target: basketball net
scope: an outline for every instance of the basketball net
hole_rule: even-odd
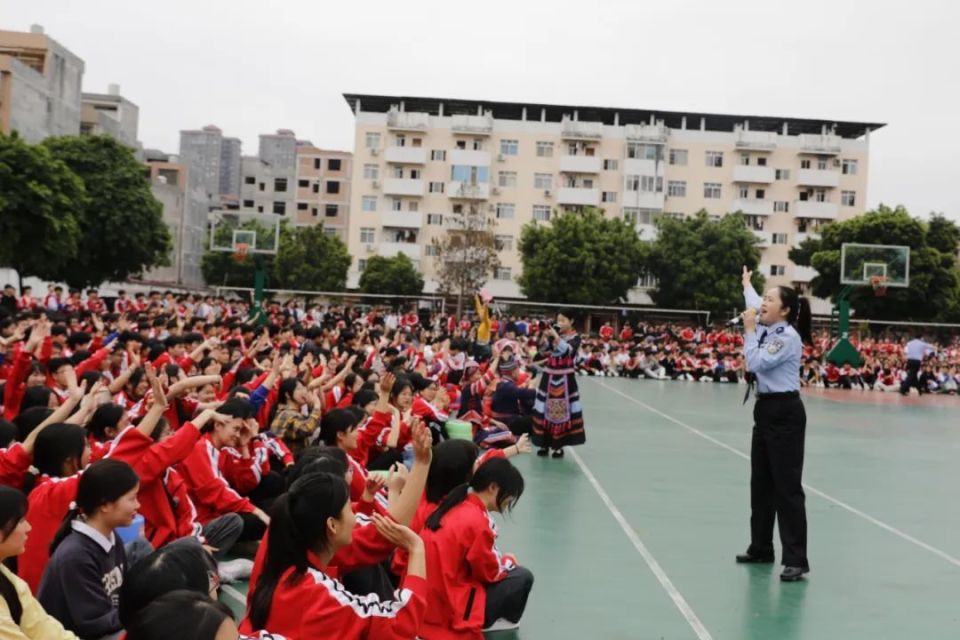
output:
[[[235,262],[241,263],[245,260],[248,254],[249,250],[249,244],[245,243],[237,243],[234,252],[232,256]]]
[[[871,284],[873,288],[875,297],[885,297],[887,293],[887,288],[885,284],[887,280],[885,276],[872,276],[871,279]]]

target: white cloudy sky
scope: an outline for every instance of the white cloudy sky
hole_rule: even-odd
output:
[[[123,94],[141,107],[140,136],[145,145],[176,152],[179,130],[213,123],[243,140],[246,153],[256,153],[256,134],[285,127],[323,147],[352,148],[352,117],[341,96],[343,92],[398,94],[859,120],[889,123],[871,138],[869,205],[903,203],[918,215],[940,210],[960,221],[960,87],[960,55],[955,34],[960,4],[952,1],[779,0],[520,0],[476,2],[410,0],[360,1],[167,0],[149,3],[129,0],[7,0],[0,16],[0,29],[26,30],[34,23],[86,60],[85,91],[105,91],[108,83],[120,83]]]

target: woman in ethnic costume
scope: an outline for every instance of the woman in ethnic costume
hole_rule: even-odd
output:
[[[580,344],[580,335],[573,329],[571,317],[558,313],[556,326],[544,328],[543,332],[546,342],[544,349],[548,356],[543,368],[534,408],[534,424],[531,436],[534,444],[539,447],[538,456],[546,456],[552,448],[554,458],[563,458],[563,447],[585,444],[585,433],[578,387],[575,376],[574,363]]]

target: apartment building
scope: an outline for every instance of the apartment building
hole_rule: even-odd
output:
[[[107,94],[82,92],[80,135],[108,135],[140,153],[140,144],[138,140],[139,107],[120,94],[120,87],[116,84],[109,84]]]
[[[426,278],[428,291],[436,287],[432,240],[445,234],[450,212],[478,210],[494,217],[501,246],[501,266],[487,286],[495,296],[521,297],[516,280],[522,267],[517,246],[523,226],[532,221],[547,223],[557,212],[599,207],[609,216],[621,216],[633,222],[643,238],[653,238],[658,216],[687,216],[703,209],[714,217],[741,210],[763,249],[761,269],[770,283],[806,285],[815,274],[812,269],[795,266],[788,260],[788,250],[819,229],[822,224],[863,213],[866,202],[869,135],[884,124],[792,118],[368,95],[344,94],[356,120],[351,213],[347,237],[352,260],[349,283],[354,286],[369,256],[405,253],[415,261]]]
[[[347,225],[350,211],[352,162],[352,154],[348,152],[323,149],[309,145],[304,145],[297,148],[296,189],[296,209],[293,219],[298,226],[309,226],[322,225],[327,234],[339,237],[346,242],[347,238]]]

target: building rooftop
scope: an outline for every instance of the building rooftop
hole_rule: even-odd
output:
[[[586,106],[492,101],[363,94],[342,94],[353,112],[359,100],[363,112],[388,112],[391,107],[403,102],[405,111],[439,115],[442,103],[444,115],[466,114],[475,116],[479,109],[485,112],[490,111],[495,119],[523,120],[523,109],[527,109],[527,120],[539,120],[541,111],[545,112],[547,122],[559,122],[576,111],[578,120],[613,125],[616,116],[620,125],[649,123],[651,119],[660,120],[669,128],[680,129],[684,118],[688,129],[700,129],[700,119],[704,120],[706,130],[731,132],[748,121],[750,131],[782,132],[785,123],[789,135],[808,134],[820,134],[824,126],[844,138],[855,139],[883,127],[885,123],[856,122],[774,116],[742,115]]]

